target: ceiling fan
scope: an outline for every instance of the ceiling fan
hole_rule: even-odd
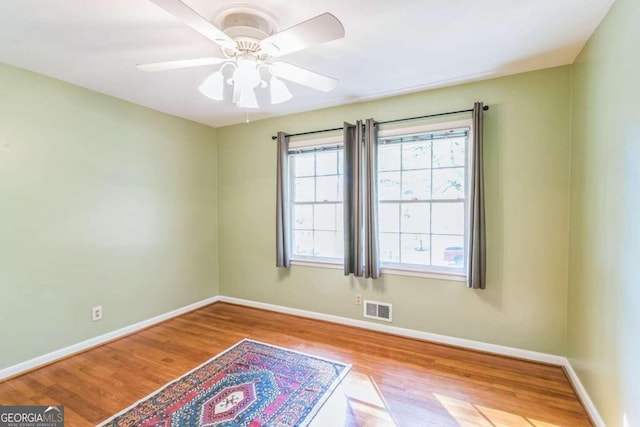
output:
[[[322,14],[277,33],[276,21],[271,14],[258,8],[247,6],[228,7],[216,20],[216,25],[210,22],[182,1],[178,0],[150,0],[155,4],[221,47],[223,57],[207,57],[137,65],[139,69],[151,72],[223,64],[220,68],[209,76],[199,87],[200,92],[214,100],[224,100],[224,81],[232,87],[232,102],[239,108],[259,108],[255,91],[258,86],[265,88],[267,84],[260,73],[266,70],[270,75],[269,85],[272,105],[290,100],[293,96],[282,79],[325,92],[331,91],[338,84],[336,79],[281,61],[272,61],[272,59],[305,49],[323,43],[344,37],[344,29],[340,21],[329,13]],[[226,80],[223,72],[228,68],[233,69],[233,73]]]

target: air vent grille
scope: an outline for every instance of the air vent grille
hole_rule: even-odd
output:
[[[364,303],[364,317],[391,322],[392,320],[392,306],[391,304],[365,300]]]

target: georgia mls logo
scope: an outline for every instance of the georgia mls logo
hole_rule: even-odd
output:
[[[0,427],[64,427],[64,406],[0,406]]]
[[[60,408],[52,406],[49,406],[44,412],[45,414],[51,411],[53,411],[61,416],[62,416],[62,411]]]

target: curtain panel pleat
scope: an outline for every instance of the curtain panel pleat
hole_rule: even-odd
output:
[[[343,176],[344,188],[343,192],[344,198],[343,202],[344,216],[344,275],[363,276],[364,272],[363,263],[363,237],[364,233],[363,198],[361,185],[363,170],[362,166],[363,146],[363,128],[361,120],[354,125],[344,122],[343,139]]]
[[[367,119],[365,126],[364,144],[365,160],[365,174],[364,191],[365,197],[364,208],[365,226],[366,230],[365,237],[365,266],[364,277],[378,279],[380,275],[379,242],[378,239],[378,220],[377,173],[377,148],[378,142],[377,131],[378,127],[376,122],[372,119]]]
[[[344,161],[344,251],[344,274],[368,278],[378,278],[380,274],[379,249],[377,231],[378,227],[377,210],[377,128],[376,123],[373,119],[369,119],[364,123],[358,120],[355,125],[344,123],[343,139]]]
[[[277,137],[277,161],[276,206],[276,267],[290,267],[290,250],[289,197],[288,184],[289,164],[288,160],[289,140],[289,135],[283,132],[278,132]]]
[[[469,256],[467,267],[467,286],[472,289],[486,289],[486,242],[485,219],[484,177],[483,162],[483,102],[475,102],[472,114],[472,130],[473,138],[471,150],[472,154],[471,164],[472,172],[469,199],[469,236],[468,240]]]

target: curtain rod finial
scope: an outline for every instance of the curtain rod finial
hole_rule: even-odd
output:
[[[489,110],[490,107],[488,105],[484,105],[486,106],[483,106],[483,110],[485,111]]]

